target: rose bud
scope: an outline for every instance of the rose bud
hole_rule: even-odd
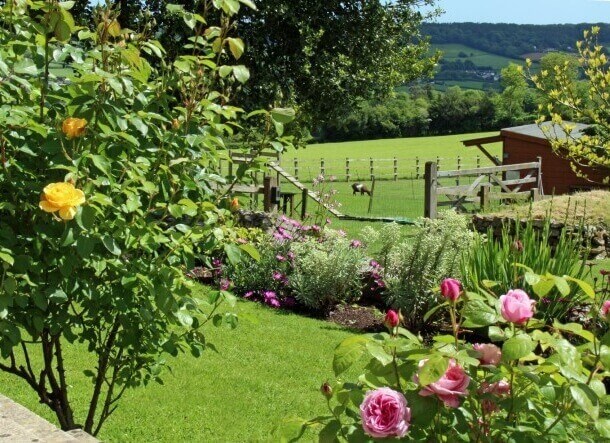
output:
[[[442,281],[440,288],[442,296],[447,299],[453,302],[457,301],[460,296],[462,292],[462,286],[460,281],[452,278],[447,278]]]
[[[333,394],[333,390],[329,383],[327,382],[326,382],[322,384],[320,390],[323,395],[328,399],[332,398]]]
[[[385,317],[384,321],[384,325],[391,331],[396,327],[399,325],[400,321],[399,315],[396,311],[392,310],[388,310]]]

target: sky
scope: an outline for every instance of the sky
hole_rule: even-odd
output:
[[[437,21],[442,22],[478,22],[534,24],[579,23],[610,22],[610,0],[437,0],[437,5],[446,11]]]

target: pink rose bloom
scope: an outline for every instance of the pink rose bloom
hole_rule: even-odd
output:
[[[374,438],[399,437],[404,437],[408,431],[411,418],[411,411],[407,404],[407,400],[401,393],[388,388],[380,388],[367,393],[360,407],[360,413],[364,432]]]
[[[465,396],[469,394],[467,388],[470,382],[470,378],[454,359],[450,359],[448,368],[443,376],[437,381],[427,386],[420,390],[419,395],[424,396],[436,395],[446,406],[456,408],[460,406],[460,396]],[[426,360],[422,360],[419,365],[422,367]],[[414,381],[419,382],[417,374]]]
[[[462,286],[460,281],[452,278],[448,278],[443,280],[440,287],[442,296],[447,299],[454,302],[459,298],[462,291]]]
[[[610,311],[610,300],[606,300],[603,304],[600,311],[600,316],[604,318],[604,319],[607,318],[608,314]]]
[[[536,301],[531,300],[528,295],[523,291],[518,289],[516,290],[509,290],[508,293],[500,297],[501,309],[501,314],[506,321],[518,324],[522,324],[528,321],[534,315],[533,306]]]
[[[509,395],[511,389],[509,383],[503,380],[496,382],[491,384],[486,382],[481,383],[481,385],[478,391],[479,394],[487,394],[500,397],[502,396]],[[499,411],[499,407],[494,399],[484,398],[481,402],[484,411],[487,414]]]
[[[501,359],[502,354],[500,348],[495,345],[491,344],[474,344],[473,349],[479,353],[479,360],[482,365],[497,366]]]

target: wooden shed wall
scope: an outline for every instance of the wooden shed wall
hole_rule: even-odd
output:
[[[583,190],[600,187],[594,183],[579,177],[572,170],[569,161],[554,154],[549,143],[540,139],[503,132],[503,164],[513,164],[537,161],[538,156],[542,158],[542,180],[544,193],[548,195],[553,194],[557,195],[570,193],[579,190]],[[588,175],[594,181],[601,182],[607,174],[603,174],[598,171],[590,171]]]

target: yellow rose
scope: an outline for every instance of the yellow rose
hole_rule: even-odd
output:
[[[237,197],[236,197],[232,199],[230,203],[230,210],[232,211],[236,211],[238,210],[240,206],[239,201]]]
[[[70,118],[65,119],[62,125],[62,132],[69,138],[73,138],[80,137],[84,133],[87,122],[85,119],[69,117]]]
[[[78,206],[82,205],[85,201],[85,196],[82,190],[76,189],[72,183],[66,182],[60,182],[47,185],[44,189],[39,206],[43,211],[53,213],[59,211],[60,218],[64,220],[72,220],[76,214]]]

